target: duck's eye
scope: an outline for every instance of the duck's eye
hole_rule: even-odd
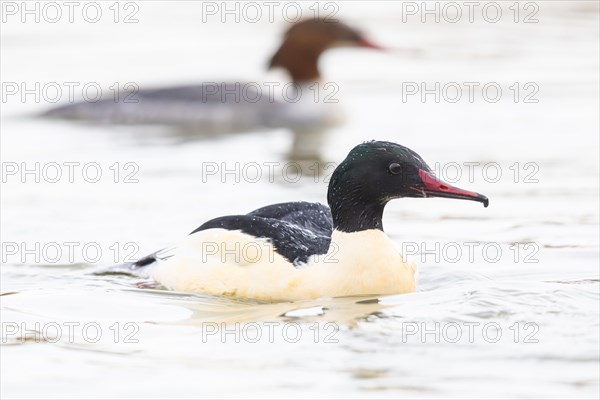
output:
[[[400,174],[402,170],[402,166],[399,164],[397,163],[393,163],[389,165],[389,172],[395,175]]]

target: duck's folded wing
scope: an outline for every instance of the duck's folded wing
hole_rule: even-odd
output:
[[[246,215],[240,215],[220,217],[207,222],[192,232],[192,234],[209,229],[216,229],[237,230],[257,238],[267,238],[273,244],[277,252],[295,265],[306,263],[311,255],[326,254],[330,244],[333,227],[330,208],[318,203],[296,202],[271,205],[255,210]]]
[[[274,219],[285,221],[298,226],[309,230],[316,234],[322,235],[331,236],[333,229],[333,222],[330,208],[320,203],[300,202],[287,202],[266,206],[248,213],[248,215]]]
[[[223,229],[233,231],[239,231],[257,238],[268,239],[273,245],[278,253],[296,266],[307,262],[310,256],[327,253],[331,240],[333,225],[330,209],[320,203],[298,202],[291,202],[271,205],[253,211],[245,215],[238,215],[219,217],[205,223],[193,231],[190,235],[210,229]],[[167,247],[142,258],[135,262],[116,265],[98,272],[104,274],[130,274],[144,276],[144,272],[157,263],[175,256],[180,249],[176,247]]]

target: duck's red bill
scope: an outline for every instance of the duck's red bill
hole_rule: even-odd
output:
[[[368,48],[377,50],[384,51],[387,49],[377,44],[366,39],[363,39],[359,41],[359,46],[364,48]]]
[[[419,175],[423,183],[423,192],[426,197],[439,197],[460,199],[476,201],[483,203],[484,207],[488,207],[489,201],[487,197],[478,193],[464,190],[450,185],[437,179],[432,173],[423,170],[419,170]]]

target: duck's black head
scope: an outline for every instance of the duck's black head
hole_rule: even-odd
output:
[[[418,154],[408,148],[391,142],[371,141],[356,146],[335,170],[330,180],[328,192],[328,202],[332,212],[335,229],[346,232],[351,232],[369,229],[382,229],[382,218],[384,207],[390,200],[405,197],[416,197],[420,198],[439,197],[478,201],[488,206],[488,199],[483,195],[454,187],[437,179],[430,168]]]

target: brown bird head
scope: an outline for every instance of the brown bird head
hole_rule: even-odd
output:
[[[343,23],[324,19],[308,19],[295,24],[285,33],[283,43],[270,60],[269,68],[281,67],[287,70],[295,82],[319,80],[320,75],[318,69],[318,59],[323,52],[333,47],[359,47],[380,49],[380,47],[367,40],[359,31]]]

